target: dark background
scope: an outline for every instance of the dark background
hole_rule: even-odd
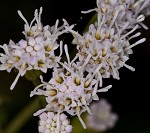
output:
[[[104,94],[100,94],[100,97],[106,98],[113,107],[113,111],[117,113],[119,117],[117,124],[114,129],[107,132],[110,133],[150,133],[150,113],[149,103],[150,99],[149,92],[150,86],[149,88],[150,79],[149,81],[150,69],[150,30],[146,31],[142,29],[139,30],[142,32],[141,38],[146,36],[147,41],[133,48],[134,53],[130,56],[130,60],[126,63],[134,67],[137,71],[133,72],[125,68],[120,69],[120,80],[108,79],[103,82],[110,84],[114,87]],[[78,30],[80,34],[94,13],[87,14],[85,15],[81,14],[81,10],[86,10],[96,7],[95,0],[62,0],[23,0],[19,1],[15,0],[7,0],[1,1],[0,8],[0,44],[8,43],[10,39],[17,42],[24,37],[21,33],[23,31],[23,27],[24,21],[17,15],[17,10],[21,10],[23,14],[29,22],[33,19],[34,10],[43,7],[43,11],[42,18],[43,25],[54,25],[56,19],[60,19],[64,18],[71,24],[77,23],[78,24],[74,29]],[[11,84],[16,76],[15,72],[8,73],[3,70],[0,74],[0,98],[1,96],[3,106],[0,106],[0,124],[4,122],[6,126],[16,114],[26,105],[33,99],[29,97],[30,92],[34,87],[31,82],[22,77],[17,84],[14,90],[10,92],[9,88]],[[37,133],[37,117],[33,117],[24,127],[19,133],[26,133],[28,132]],[[150,16],[143,22],[150,28]],[[69,43],[72,38],[64,38],[65,41]],[[71,49],[71,43],[69,48]]]

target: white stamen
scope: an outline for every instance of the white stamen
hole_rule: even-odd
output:
[[[98,90],[97,92],[107,92],[111,87],[112,89],[112,85],[108,85],[108,86]]]
[[[63,52],[63,41],[60,41],[60,54],[59,56],[60,58]]]
[[[141,35],[141,33],[139,32],[129,38],[128,40],[130,40],[137,37]]]
[[[60,64],[65,68],[71,73],[74,73],[69,67],[64,64],[60,62],[57,62]]]
[[[91,54],[89,54],[85,60],[82,66],[82,68],[83,70],[88,63],[91,57]]]
[[[119,11],[120,10],[116,10],[112,21],[111,22],[111,23],[109,27],[109,33],[111,29],[118,15]]]
[[[43,9],[41,6],[40,10],[37,22],[38,23],[38,27],[40,30],[42,26],[41,21],[41,16]]]
[[[43,84],[47,85],[48,83],[44,81],[42,76],[40,74],[40,79]]]
[[[38,17],[37,13],[38,14],[37,12],[39,11],[36,9],[34,15],[34,17],[30,24],[30,30],[31,28],[33,23],[36,19]]]
[[[71,65],[76,59],[77,61],[77,59],[79,56],[78,52],[71,62]]]
[[[41,16],[43,9],[44,8],[40,7],[39,18],[39,22],[41,22]]]
[[[31,97],[35,94],[36,90],[45,85],[46,84],[42,84],[38,85],[33,91],[31,91],[30,97]]]
[[[38,110],[37,112],[33,114],[33,116],[37,116],[42,113],[49,109],[50,108],[46,108],[44,109]]]
[[[126,64],[124,64],[125,67],[132,71],[135,71],[135,67],[134,69],[133,67]]]
[[[99,70],[102,66],[102,64],[99,64],[99,65],[96,69],[93,74],[89,80],[89,82],[91,82],[95,75]]]
[[[83,38],[78,32],[74,31],[71,29],[67,27],[65,27],[66,29],[67,30],[81,38]]]
[[[142,23],[138,23],[146,30],[150,29],[144,24]]]
[[[64,23],[65,26],[69,26],[68,22],[64,19],[62,19]]]
[[[13,90],[16,84],[20,77],[23,70],[21,69],[20,69],[18,74],[15,79],[10,88],[10,90]]]
[[[28,27],[29,28],[30,28],[29,24],[19,9],[18,12],[18,13],[20,17],[21,17]]]
[[[54,33],[58,32],[57,31],[58,26],[59,22],[59,20],[57,18],[55,25]]]
[[[123,6],[120,5],[120,6],[116,8],[113,19],[111,22],[110,26],[109,27],[109,33],[111,29],[114,24],[117,17],[120,11],[122,10]]]
[[[128,50],[139,44],[140,44],[146,41],[146,38],[143,38],[133,44],[129,46],[126,48],[124,49],[127,50]]]
[[[100,30],[105,21],[105,16],[103,16],[101,21],[99,17],[97,18],[99,18],[98,21],[98,30],[100,33]],[[99,13],[99,15],[100,15],[100,14]]]
[[[145,20],[145,16],[143,14],[139,16],[138,15],[137,22],[141,22]]]
[[[97,10],[95,9],[91,9],[87,11],[81,11],[81,13],[86,14]]]
[[[121,40],[126,37],[130,34],[134,32],[139,26],[140,25],[136,25],[133,29],[126,34],[124,35],[120,38]]]
[[[111,67],[115,78],[119,80],[119,77],[116,71],[116,70],[111,62],[110,61],[110,65]]]
[[[58,33],[53,35],[55,37],[57,37],[68,31],[69,30],[64,30]]]
[[[93,114],[90,109],[86,104],[85,106],[87,111],[91,116]]]
[[[78,118],[80,121],[84,129],[86,129],[86,126],[80,115],[78,110],[77,109],[77,114]]]
[[[70,60],[69,53],[68,52],[68,48],[66,44],[65,43],[64,50],[65,48],[65,52],[69,66],[71,65]]]
[[[99,87],[103,87],[102,86],[103,81],[102,83],[102,77],[100,72],[98,72],[99,83]]]
[[[97,92],[98,88],[98,84],[97,82],[93,90],[92,95],[93,96],[95,96]]]
[[[121,28],[122,29],[118,31],[120,31],[119,34],[120,34],[129,26],[129,22],[124,23],[126,24]]]

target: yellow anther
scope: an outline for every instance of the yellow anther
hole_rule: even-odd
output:
[[[57,95],[57,90],[53,89],[52,88],[49,92],[50,97],[51,96],[53,96]]]
[[[59,84],[63,83],[63,78],[59,76],[56,78],[56,82],[61,83]]]

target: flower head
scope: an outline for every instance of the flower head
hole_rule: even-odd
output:
[[[34,115],[38,115],[44,111],[47,110],[51,109],[55,111],[62,112],[64,111],[73,116],[77,115],[82,124],[85,129],[86,127],[80,116],[83,112],[88,111],[88,113],[92,113],[91,112],[89,108],[89,104],[93,101],[91,100],[97,100],[99,99],[97,93],[100,92],[104,92],[111,88],[111,85],[108,86],[104,88],[98,89],[98,85],[97,80],[94,79],[94,74],[91,75],[90,73],[86,75],[85,72],[85,68],[87,60],[84,64],[70,62],[70,60],[68,57],[68,63],[59,63],[64,67],[62,68],[54,68],[53,76],[48,83],[44,82],[42,78],[41,79],[42,84],[37,87],[31,92],[31,96],[36,95],[44,95],[46,96],[46,100],[48,104],[45,109],[40,110]],[[65,47],[65,50],[67,54],[67,47]],[[95,75],[97,70],[98,72],[99,67],[95,71]],[[43,88],[40,87],[44,86],[43,87]]]
[[[68,120],[66,115],[64,113],[58,114],[51,111],[52,112],[46,112],[42,113],[39,117],[40,118],[39,125],[39,129],[38,127],[39,133],[71,133],[72,131],[72,126],[70,125],[70,121]]]
[[[31,23],[30,26],[20,11],[17,12],[20,16],[25,22],[25,31],[23,32],[25,36],[25,39],[21,39],[18,43],[14,43],[11,39],[8,45],[4,44],[3,46],[0,46],[4,51],[5,52],[4,54],[0,53],[0,60],[1,64],[0,66],[0,70],[7,70],[9,73],[13,67],[19,71],[18,75],[12,85],[10,89],[12,90],[14,87],[19,77],[24,75],[28,70],[39,70],[45,73],[46,73],[48,68],[53,68],[54,66],[58,66],[58,61],[60,61],[62,52],[62,46],[63,42],[58,43],[57,39],[58,39],[59,36],[68,31],[64,28],[66,25],[69,26],[65,19],[64,21],[63,19],[64,23],[62,26],[58,27],[58,25],[59,21],[57,20],[55,25],[51,27],[49,25],[45,26],[42,25],[41,20],[42,8],[40,8],[40,11],[38,15],[38,10],[35,10],[34,18]],[[54,52],[59,46],[60,48],[60,55],[56,56]],[[34,22],[36,22],[34,26],[33,25]],[[70,26],[71,29],[74,26]]]
[[[111,112],[111,105],[104,99],[99,99],[101,100],[97,103],[92,103],[90,107],[93,114],[94,115],[88,115],[87,118],[87,127],[91,128],[96,131],[102,132],[114,127],[114,126],[116,123],[118,119],[118,118],[117,114]]]

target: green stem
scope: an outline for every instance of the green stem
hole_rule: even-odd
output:
[[[39,102],[39,97],[36,98],[31,102],[17,115],[10,123],[4,131],[1,132],[4,133],[17,133],[25,124],[26,123],[28,122],[33,115],[33,113],[34,113],[41,107],[39,103],[40,101]]]

